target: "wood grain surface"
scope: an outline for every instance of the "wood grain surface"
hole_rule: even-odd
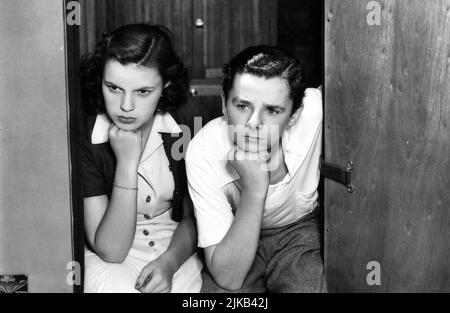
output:
[[[190,71],[193,78],[205,78],[205,70],[211,68],[222,68],[223,64],[240,51],[250,45],[263,44],[270,44],[275,45],[277,40],[277,0],[125,0],[80,0],[82,11],[82,23],[80,27],[80,55],[94,51],[96,43],[101,39],[104,32],[110,32],[121,25],[141,22],[153,24],[161,24],[169,28],[175,34],[175,47]],[[203,19],[204,27],[195,27],[195,19]]]
[[[450,291],[450,127],[450,1],[443,0],[429,1],[412,0],[408,1],[384,0],[377,1],[381,6],[381,25],[367,25],[368,1],[352,0],[325,0],[325,161],[344,165],[350,160],[354,162],[353,176],[355,191],[350,195],[343,186],[327,180],[325,187],[325,261],[329,291],[374,292],[395,292]],[[368,285],[366,279],[370,271],[366,267],[369,261],[378,261],[381,267],[381,285]]]

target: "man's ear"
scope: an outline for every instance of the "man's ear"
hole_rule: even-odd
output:
[[[296,124],[300,116],[303,109],[303,105],[302,105],[293,113],[288,122],[288,126],[291,127]]]
[[[227,116],[226,106],[226,102],[225,97],[223,93],[221,93],[222,107],[222,112],[224,116]]]

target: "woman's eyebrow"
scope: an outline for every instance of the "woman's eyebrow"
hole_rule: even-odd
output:
[[[154,89],[157,87],[146,86],[142,86],[144,87],[140,87],[136,89],[133,90],[139,90],[150,89]]]
[[[104,80],[104,83],[107,84],[118,86],[118,85],[110,81],[106,80]]]
[[[104,81],[105,85],[112,86],[122,89],[123,89],[122,87],[115,83],[111,81],[105,80]]]
[[[141,87],[134,89],[135,91],[139,90],[148,89],[154,89],[157,87],[148,86],[144,86],[142,87]],[[104,80],[105,84],[113,85],[115,86],[123,89],[123,88],[119,86],[119,85],[115,83],[110,81]]]

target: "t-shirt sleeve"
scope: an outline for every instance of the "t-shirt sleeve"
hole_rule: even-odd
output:
[[[81,141],[81,165],[82,183],[82,187],[83,197],[89,197],[103,195],[107,195],[107,189],[105,181],[104,176],[99,168],[95,162],[90,146],[90,144],[84,135]]]
[[[301,114],[296,124],[291,127],[290,134],[291,137],[290,144],[294,146],[295,144],[297,151],[301,151],[301,155],[306,156],[309,150],[316,148],[317,145],[320,145],[323,118],[322,105],[322,96],[319,89],[309,88],[305,90],[305,95],[303,99],[303,106]]]
[[[198,246],[202,248],[217,244],[224,238],[230,227],[233,221],[234,217],[231,206],[224,192],[221,187],[216,173],[214,168],[214,162],[203,156],[199,159],[191,149],[192,141],[188,148],[186,162],[186,167],[188,182],[188,189],[194,205],[194,209],[198,230]]]

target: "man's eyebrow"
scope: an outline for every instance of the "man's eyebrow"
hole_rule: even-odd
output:
[[[252,102],[239,98],[241,97],[236,96],[231,99],[232,103],[238,103],[236,102],[242,103],[249,104]]]
[[[264,105],[266,108],[275,109],[285,110],[285,107],[281,105],[273,104],[264,104]]]

